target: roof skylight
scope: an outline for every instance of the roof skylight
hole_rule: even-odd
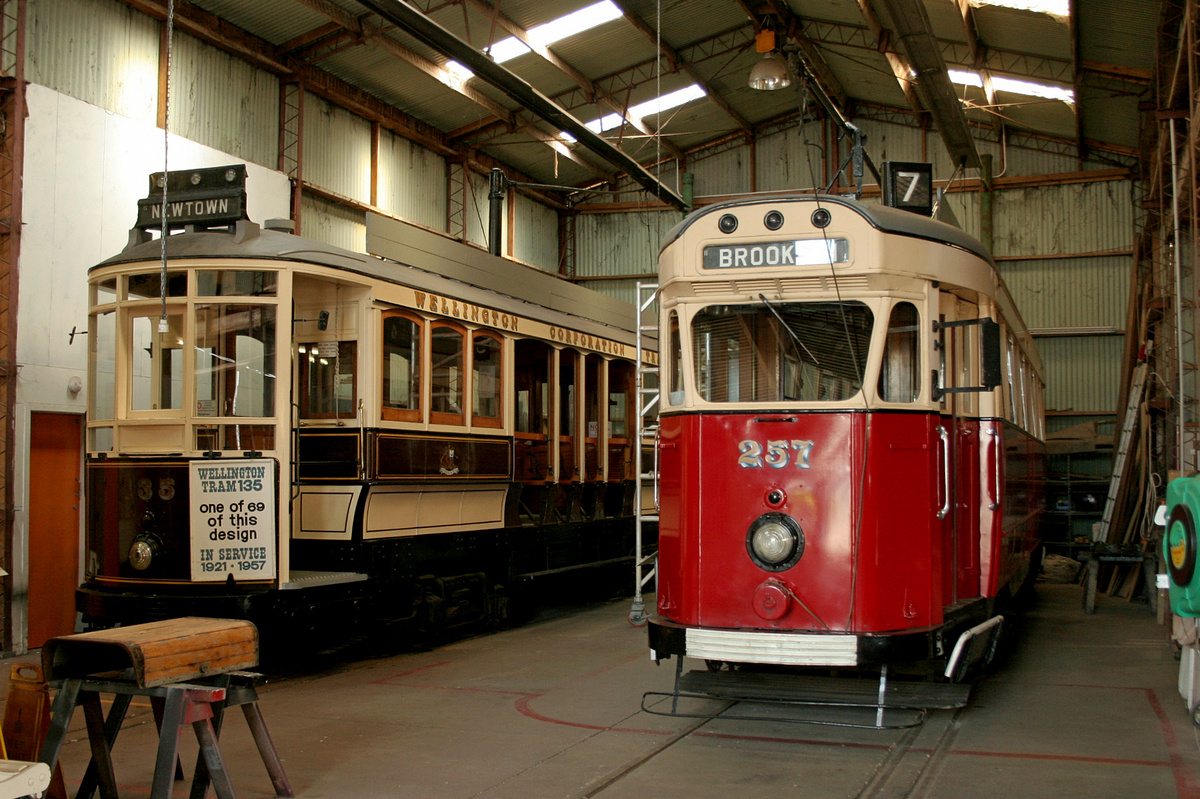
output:
[[[1068,104],[1075,104],[1074,91],[1069,88],[1038,83],[996,75],[992,75],[991,80],[992,85],[996,90],[1028,96],[1061,101]],[[951,81],[958,84],[982,88],[983,82],[980,74],[972,71],[949,69]]]
[[[683,105],[693,100],[706,96],[706,92],[697,83],[634,106],[629,108],[627,117],[614,113],[586,123],[587,127],[598,134],[619,127],[628,119],[642,119]]]
[[[971,0],[971,6],[982,6],[989,5],[1050,14],[1057,17],[1065,18],[1069,16],[1069,0]]]
[[[542,46],[546,46],[581,32],[585,31],[622,16],[620,9],[610,0],[602,0],[546,23],[533,27],[527,32],[529,41]],[[515,37],[510,37],[493,44],[488,51],[496,63],[501,63],[528,52],[530,48]]]

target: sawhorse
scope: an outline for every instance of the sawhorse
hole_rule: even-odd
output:
[[[210,680],[145,687],[121,679],[65,678],[53,703],[51,724],[39,759],[52,769],[57,761],[75,708],[83,706],[92,757],[75,799],[90,799],[98,786],[102,799],[118,799],[111,751],[133,696],[148,697],[160,718],[160,735],[150,799],[169,799],[176,769],[179,740],[184,725],[191,724],[201,747],[191,794],[194,799],[203,799],[210,782],[219,799],[235,799],[233,788],[218,745],[218,736],[225,706],[241,705],[278,797],[292,797],[293,793],[259,710],[253,675],[245,673],[222,674]],[[101,693],[112,693],[114,697],[107,718],[103,713],[100,701]]]

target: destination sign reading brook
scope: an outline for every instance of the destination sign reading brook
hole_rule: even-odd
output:
[[[849,259],[848,240],[843,238],[823,239],[802,240],[706,246],[703,251],[702,267],[706,269],[719,269],[787,266],[810,266],[834,263],[846,263]]]

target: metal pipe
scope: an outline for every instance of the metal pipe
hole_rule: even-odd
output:
[[[493,168],[490,173],[489,192],[489,235],[488,248],[491,255],[501,256],[502,229],[504,205],[504,201],[507,191],[507,180],[503,171],[498,168]]]
[[[442,54],[463,64],[479,78],[556,128],[571,134],[580,144],[614,167],[626,173],[645,190],[662,201],[686,211],[682,198],[663,184],[635,159],[587,127],[568,111],[508,69],[458,37],[412,6],[399,0],[357,0],[360,4]]]
[[[1177,467],[1182,474],[1188,470],[1185,462],[1184,437],[1186,410],[1186,397],[1184,387],[1182,304],[1181,300],[1182,284],[1180,259],[1181,251],[1178,190],[1178,168],[1176,150],[1176,138],[1175,119],[1171,119],[1169,132],[1171,152],[1172,208],[1174,244],[1173,263],[1175,334],[1175,343],[1177,366],[1177,385],[1176,402],[1178,415],[1177,426]]]
[[[993,156],[989,154],[981,154],[981,172],[980,176],[982,187],[980,206],[980,224],[981,242],[990,254],[994,248],[994,220],[993,201],[994,197],[992,167]]]

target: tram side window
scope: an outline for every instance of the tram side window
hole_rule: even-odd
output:
[[[431,422],[443,424],[463,424],[464,386],[463,348],[464,332],[458,327],[441,323],[432,325],[431,336]]]
[[[1010,332],[1007,341],[1007,346],[1005,356],[1008,410],[1008,420],[1020,427],[1021,422],[1017,412],[1017,400],[1019,389],[1015,365],[1015,360],[1017,351],[1014,338]]]
[[[502,405],[501,401],[502,381],[502,342],[495,334],[478,331],[473,334],[472,357],[472,425],[487,427],[502,427]]]
[[[546,342],[530,339],[518,339],[514,344],[515,442],[514,477],[517,481],[541,481],[547,479],[550,471],[548,438],[551,421],[550,366],[552,362],[552,349]]]
[[[309,342],[298,346],[300,390],[300,415],[306,418],[330,418],[352,416],[355,412],[357,402],[356,387],[356,341],[342,342]]]
[[[384,314],[383,322],[382,373],[382,415],[384,419],[395,421],[421,421],[421,358],[423,322],[418,318],[398,312]]]
[[[90,324],[89,355],[91,363],[91,394],[89,408],[90,421],[112,421],[115,417],[115,389],[116,315],[114,311],[93,314]]]
[[[168,312],[166,333],[158,333],[159,309],[141,311],[132,320],[132,344],[131,373],[132,379],[131,410],[177,410],[182,408],[183,378],[183,314],[177,310]]]
[[[608,416],[608,480],[633,479],[633,451],[631,445],[631,437],[636,429],[633,418],[634,410],[635,383],[634,366],[629,361],[609,361]]]
[[[556,419],[559,442],[560,465],[559,472],[560,481],[572,480],[576,478],[576,442],[578,398],[577,393],[577,352],[565,349],[559,352],[559,407]]]
[[[882,401],[911,403],[917,400],[921,391],[920,380],[919,313],[911,302],[899,302],[893,308],[890,315],[878,386],[879,397]]]
[[[274,415],[276,338],[275,333],[275,305],[220,305],[196,305],[196,416],[263,417]]]
[[[674,405],[680,404],[684,401],[683,364],[682,347],[678,315],[676,311],[671,311],[668,323],[670,370],[669,404]]]

